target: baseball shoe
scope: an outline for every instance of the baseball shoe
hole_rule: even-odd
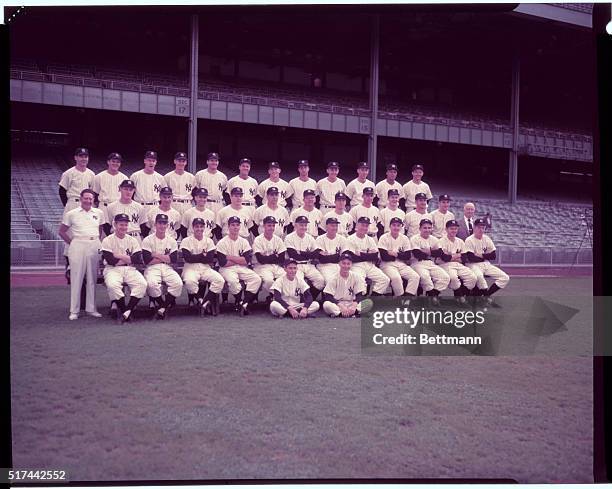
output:
[[[118,317],[118,311],[117,304],[113,301],[111,304],[110,308],[109,315],[111,318],[112,319],[117,319]]]
[[[87,315],[96,318],[101,318],[102,316],[103,315],[96,311],[92,312],[87,312]]]
[[[431,304],[434,306],[439,306],[440,304],[439,298],[436,296],[432,296],[431,299]]]
[[[132,311],[130,310],[126,310],[121,316],[121,324],[123,324],[127,322],[132,322],[132,318],[131,315]]]
[[[156,311],[155,318],[158,320],[164,320],[166,317],[166,312],[167,312],[166,308],[162,307],[161,307]]]
[[[69,316],[69,320],[74,321],[72,320],[77,320],[79,316],[77,315],[79,314],[75,314],[71,313]]]
[[[242,301],[239,305],[239,310],[240,316],[245,316],[249,315],[248,307],[248,303],[244,303]]]
[[[154,309],[156,306],[156,302],[151,298],[149,298],[149,307],[150,309]]]

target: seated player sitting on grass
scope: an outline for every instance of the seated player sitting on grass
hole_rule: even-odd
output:
[[[351,270],[353,263],[353,256],[349,253],[342,253],[339,264],[339,273],[330,281],[326,285],[323,291],[323,310],[331,317],[358,317],[362,311],[361,302],[365,295],[366,291],[366,284],[364,278]]]
[[[277,278],[271,288],[273,294],[273,300],[270,304],[270,311],[274,316],[283,317],[289,316],[295,319],[303,319],[315,313],[319,308],[319,303],[314,301],[308,285],[302,277],[297,275],[297,261],[289,258],[284,265],[285,273],[282,277]]]

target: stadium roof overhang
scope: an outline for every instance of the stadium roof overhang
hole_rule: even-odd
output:
[[[540,20],[556,22],[567,24],[588,29],[592,29],[592,14],[585,7],[584,12],[553,4],[527,3],[521,3],[511,12],[516,15],[531,17]],[[581,4],[586,6],[587,4]]]

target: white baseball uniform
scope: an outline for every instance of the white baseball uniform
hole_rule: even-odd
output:
[[[473,271],[461,262],[451,261],[447,262],[438,257],[437,262],[441,268],[447,272],[450,278],[449,287],[453,290],[459,289],[462,283],[468,289],[472,289],[476,284],[476,276]],[[447,255],[460,254],[466,253],[465,243],[461,239],[456,237],[452,240],[445,236],[439,239],[438,244],[439,248]]]
[[[313,190],[318,196],[317,187],[317,183],[314,179],[310,178],[306,180],[302,180],[299,176],[289,181],[289,184],[292,190],[292,201],[294,209],[303,206],[304,201],[303,198],[303,194],[305,190]]]
[[[129,264],[117,265],[113,265],[106,263],[103,271],[103,275],[108,294],[111,301],[115,301],[125,296],[123,289],[124,283],[129,287],[131,296],[140,299],[144,297],[147,287],[147,283],[144,277],[137,269],[134,265]],[[130,256],[134,254],[142,251],[141,247],[137,239],[131,236],[126,235],[121,239],[114,233],[102,239],[101,250],[114,254],[122,254]]]
[[[412,179],[403,186],[404,194],[406,201],[406,210],[414,209],[416,207],[415,198],[416,193],[424,193],[427,197],[428,200],[433,198],[430,188],[428,184],[422,181],[417,184]]]
[[[381,269],[376,266],[372,261],[364,261],[360,262],[354,261],[352,271],[361,275],[364,279],[369,278],[372,282],[372,292],[379,294],[384,294],[390,282],[389,277],[383,273]],[[351,235],[347,238],[347,243],[350,251],[359,257],[361,253],[367,254],[374,253],[378,254],[378,245],[374,238],[367,235],[360,237],[355,233]]]
[[[338,229],[338,234],[341,234],[343,236],[348,237],[349,233],[353,230],[354,224],[355,222],[352,216],[349,212],[343,211],[341,214],[337,213],[335,209],[333,209],[328,212],[324,214],[321,224],[322,229],[326,230],[326,220],[331,217],[337,218],[339,222]]]
[[[141,204],[133,200],[126,204],[117,199],[107,207],[107,211],[108,223],[111,224],[113,231],[114,229],[114,218],[117,214],[126,213],[130,218],[128,225],[128,234],[133,237],[135,237],[140,243],[141,239],[141,233],[140,224],[148,224],[147,215],[147,208]]]
[[[234,188],[239,188],[243,190],[242,205],[250,209],[253,214],[256,206],[255,196],[257,195],[258,183],[253,177],[248,177],[244,180],[240,175],[236,175],[228,180],[227,187],[227,192],[231,194],[231,190]]]
[[[231,294],[238,294],[241,290],[240,280],[245,281],[246,290],[253,293],[257,293],[261,284],[261,280],[260,276],[247,266],[232,264],[232,265],[221,266],[219,272],[223,277]],[[224,236],[217,244],[217,252],[227,256],[242,256],[252,250],[248,241],[240,236],[235,240],[228,236]]]
[[[159,173],[155,171],[151,174],[145,173],[144,168],[133,173],[129,178],[136,184],[136,190],[133,197],[134,200],[144,205],[157,205],[159,202],[159,192],[163,187],[168,186],[163,176]]]
[[[392,218],[396,217],[402,220],[402,227],[401,232],[404,233],[405,229],[405,223],[406,213],[399,208],[393,209],[386,207],[380,210],[380,218],[384,228],[385,233],[390,231],[390,222]]]
[[[305,216],[309,220],[306,232],[311,235],[315,238],[319,236],[319,229],[323,227],[322,218],[322,214],[320,210],[315,207],[309,211],[302,206],[298,208],[295,208],[291,213],[289,217],[289,221],[295,226],[295,221],[298,216]]]
[[[293,189],[290,187],[289,183],[281,178],[275,182],[268,178],[260,183],[258,186],[258,195],[262,198],[264,206],[267,202],[267,197],[266,192],[269,187],[277,187],[279,191],[278,205],[282,207],[286,207],[287,203],[285,198],[291,197],[293,193]]]
[[[220,209],[216,215],[216,224],[221,227],[223,236],[225,236],[229,233],[228,228],[228,219],[233,216],[236,216],[240,218],[240,236],[244,238],[248,238],[250,234],[249,228],[252,227],[253,223],[251,217],[251,211],[247,208],[241,206],[240,208],[236,209],[230,204]]]
[[[182,278],[189,294],[197,294],[200,281],[208,282],[210,291],[215,294],[220,293],[224,287],[225,281],[221,275],[211,267],[210,263],[191,263],[185,262],[183,266]],[[200,241],[194,236],[189,236],[182,240],[181,245],[181,250],[186,250],[193,255],[205,255],[216,248],[212,240],[205,235]]]
[[[420,224],[421,220],[426,219],[431,220],[431,214],[427,213],[420,213],[415,209],[406,213],[405,222],[406,233],[408,237],[412,237],[418,235],[420,231]]]
[[[374,183],[368,179],[362,182],[357,178],[355,178],[346,185],[345,193],[350,200],[350,204],[351,208],[363,203],[363,188],[370,187],[374,189],[375,185]]]
[[[287,306],[292,306],[299,310],[305,306],[303,294],[307,291],[309,291],[309,287],[305,280],[297,274],[292,281],[285,274],[276,279],[270,290],[279,292],[283,301],[285,301]],[[270,310],[273,315],[282,317],[288,312],[288,308],[280,302],[273,300],[270,304]],[[319,310],[319,303],[313,300],[307,309],[308,314],[313,314]]]
[[[80,194],[82,190],[92,188],[92,186],[95,175],[93,171],[88,168],[81,172],[74,166],[63,172],[59,182],[59,185],[65,189],[68,200],[65,206],[64,213],[76,208],[80,207]]]
[[[420,276],[403,260],[396,257],[394,261],[381,261],[380,269],[389,277],[394,296],[401,296],[404,292],[409,294],[416,295],[420,280]],[[412,250],[412,244],[409,238],[405,235],[400,233],[397,238],[393,237],[389,231],[381,236],[378,242],[378,248],[389,252],[400,253]],[[407,284],[404,290],[403,279],[407,280]]]
[[[187,230],[187,236],[193,236],[193,228],[192,223],[195,218],[202,218],[205,222],[204,236],[212,237],[212,232],[216,225],[216,220],[214,212],[206,207],[202,212],[196,207],[192,207],[186,211],[182,216],[182,224]]]
[[[347,241],[345,237],[337,233],[333,240],[326,233],[317,237],[315,240],[315,246],[323,252],[323,255],[338,255],[338,259],[341,254],[349,249]],[[319,262],[316,266],[323,276],[326,284],[339,272],[339,267],[338,262],[332,263],[323,263]]]
[[[485,277],[492,277],[499,288],[503,288],[509,283],[509,277],[504,271],[490,263],[486,258],[484,262],[468,263],[468,266],[476,276],[477,280],[477,287],[480,289],[487,289],[488,287]],[[489,253],[496,250],[494,243],[488,235],[484,234],[481,239],[476,238],[472,233],[465,241],[465,245],[466,253],[471,252],[480,257],[485,253]]]
[[[446,271],[434,263],[433,258],[429,259],[420,260],[415,257],[414,252],[411,261],[412,268],[420,275],[420,284],[425,292],[433,290],[442,291],[446,289],[450,281],[450,278]],[[431,251],[435,250],[439,248],[438,239],[433,236],[429,236],[426,240],[418,234],[411,237],[412,250],[419,250],[431,256]]]
[[[207,207],[216,214],[225,204],[223,197],[223,193],[227,187],[228,180],[225,174],[218,170],[212,174],[207,168],[197,172],[195,176],[197,186],[200,188],[206,188],[208,192]]]
[[[300,253],[307,253],[315,251],[317,247],[315,240],[310,234],[306,233],[301,238],[295,231],[287,235],[284,242],[288,250],[293,249]],[[325,283],[324,278],[320,271],[308,260],[296,260],[298,263],[298,274],[301,274],[312,283],[313,287],[319,290],[323,290]]]
[[[178,236],[177,232],[181,226],[182,219],[179,211],[171,207],[169,210],[162,210],[160,206],[155,206],[149,210],[147,217],[147,225],[153,234],[155,231],[155,219],[158,214],[164,214],[168,216],[168,226],[166,232],[166,234],[177,240]]]
[[[370,219],[370,223],[368,227],[368,234],[374,236],[377,234],[378,230],[377,224],[381,221],[380,212],[378,208],[372,205],[367,207],[362,204],[356,206],[351,208],[350,213],[355,223],[356,223],[360,217],[367,217]]]
[[[196,185],[196,181],[195,177],[192,173],[185,171],[180,174],[174,170],[164,175],[167,186],[171,188],[173,192],[173,198],[172,207],[180,213],[181,215],[192,207],[193,207],[193,199],[191,193]]]
[[[455,219],[454,214],[450,211],[442,213],[438,208],[430,213],[431,218],[433,225],[433,230],[432,234],[439,239],[446,236],[446,223],[451,220]]]
[[[378,206],[380,210],[388,205],[388,191],[392,189],[397,189],[401,198],[405,196],[405,192],[401,184],[396,180],[391,184],[386,179],[377,183],[375,189],[375,193],[378,198]]]
[[[341,312],[338,304],[347,306],[353,303],[356,299],[357,294],[366,294],[366,284],[362,275],[351,270],[345,279],[339,272],[331,281],[327,283],[323,292],[324,294],[328,294],[333,297],[336,303],[328,300],[323,303],[323,310],[328,314],[335,317],[340,316]],[[361,304],[357,303],[357,312],[361,312]]]
[[[258,233],[262,235],[264,231],[263,218],[270,216],[275,217],[277,221],[275,228],[274,234],[281,237],[285,236],[284,228],[289,224],[289,215],[285,207],[281,206],[280,204],[274,209],[270,208],[268,204],[264,204],[256,208],[253,214],[253,221],[258,227]]]
[[[162,295],[162,282],[166,283],[167,289],[169,294],[176,298],[180,296],[182,291],[183,283],[180,277],[171,264],[163,263],[157,263],[159,264],[147,265],[144,272],[144,276],[147,282],[147,292],[150,297],[157,298]],[[144,238],[142,242],[142,248],[143,252],[147,251],[153,253],[168,255],[178,251],[177,241],[167,234],[162,240],[153,233]]]
[[[343,179],[337,177],[333,182],[327,177],[320,179],[317,183],[317,191],[320,198],[320,208],[323,213],[335,207],[335,197],[336,193],[345,191],[346,185]]]
[[[263,264],[258,262],[256,254],[260,254],[264,256],[269,256],[275,254],[280,254],[284,256],[286,251],[286,247],[282,239],[274,233],[271,239],[267,239],[263,233],[255,237],[253,244],[253,270],[262,278],[262,289],[266,295],[269,294],[272,285],[276,279],[285,274],[283,267],[279,263]]]
[[[112,176],[107,169],[94,176],[91,189],[98,194],[99,208],[101,208],[105,214],[106,222],[111,222],[108,217],[107,208],[109,204],[120,198],[119,184],[128,178],[124,173],[119,172]]]

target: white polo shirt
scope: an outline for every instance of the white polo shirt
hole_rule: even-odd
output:
[[[85,211],[82,207],[78,207],[67,212],[63,217],[62,224],[70,228],[74,239],[83,238],[99,238],[100,234],[99,227],[105,223],[104,212],[100,209],[93,207],[88,211]]]

